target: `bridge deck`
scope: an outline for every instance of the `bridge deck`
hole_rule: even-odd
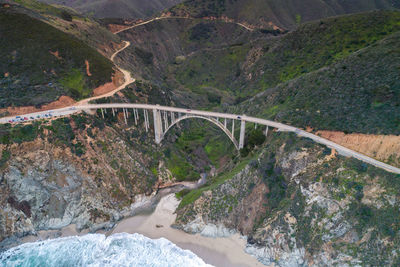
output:
[[[143,104],[113,103],[115,104],[90,104],[52,110],[21,115],[22,118],[26,117],[29,121],[31,116],[34,120],[39,118],[43,119],[45,115],[58,116],[64,116],[86,110],[103,109],[115,108],[122,109],[137,109],[156,110],[201,116],[213,118],[219,118],[244,121],[275,128],[281,131],[293,132],[302,137],[306,137],[311,139],[318,143],[323,144],[338,151],[342,155],[353,157],[382,169],[395,173],[400,174],[400,169],[369,157],[347,148],[321,137],[297,128],[295,127],[272,121],[243,115],[232,114],[215,112],[195,110],[157,105]],[[7,123],[11,120],[17,118],[14,116],[12,117],[0,118],[0,123]]]

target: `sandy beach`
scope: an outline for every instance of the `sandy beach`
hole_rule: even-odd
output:
[[[141,216],[137,216],[122,220],[114,229],[106,234],[111,234],[124,232],[127,233],[138,233],[153,239],[157,239],[163,237],[169,240],[184,249],[190,250],[203,259],[207,263],[219,267],[240,267],[251,266],[258,267],[265,266],[257,261],[254,257],[244,252],[246,240],[242,239],[239,234],[226,238],[212,238],[201,236],[200,234],[192,235],[170,227],[170,225],[174,223],[176,216],[174,212],[179,203],[174,194],[169,194],[161,199],[155,210],[151,215]]]
[[[181,248],[192,251],[207,263],[219,267],[266,267],[251,256],[243,251],[247,242],[238,234],[225,238],[213,238],[201,236],[200,234],[193,235],[170,227],[174,222],[176,217],[174,213],[179,203],[174,194],[169,194],[161,198],[161,199],[153,213],[146,215],[139,215],[122,220],[111,231],[98,231],[98,233],[109,235],[117,233],[138,233],[153,239],[166,238]],[[74,224],[70,225],[60,230],[39,231],[36,236],[28,236],[22,239],[22,243],[54,238],[88,234],[88,230],[77,232]]]

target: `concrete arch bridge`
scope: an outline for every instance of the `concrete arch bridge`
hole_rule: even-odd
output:
[[[382,162],[342,146],[331,141],[298,128],[269,120],[243,115],[196,110],[156,105],[144,104],[113,103],[107,104],[90,104],[80,105],[48,111],[37,112],[14,117],[0,118],[0,123],[18,123],[51,117],[66,116],[83,111],[90,112],[100,110],[103,117],[106,112],[111,112],[115,115],[116,110],[122,110],[126,124],[128,116],[133,116],[136,125],[139,125],[139,112],[143,114],[144,121],[143,123],[147,132],[150,128],[150,113],[152,114],[152,118],[155,137],[155,143],[160,144],[164,137],[171,128],[179,122],[188,119],[194,118],[207,120],[218,126],[230,139],[238,150],[243,149],[246,127],[246,123],[253,123],[265,128],[265,134],[267,134],[270,126],[280,131],[294,132],[299,136],[309,138],[318,143],[325,145],[330,148],[334,149],[340,154],[348,157],[352,157],[385,170],[395,173],[400,174],[400,169]],[[236,127],[240,127],[238,140],[235,136]]]

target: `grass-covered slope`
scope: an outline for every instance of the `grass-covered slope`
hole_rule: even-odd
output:
[[[134,73],[147,80],[158,82],[162,81],[168,68],[168,64],[178,64],[189,55],[201,50],[219,49],[228,46],[243,43],[259,34],[251,32],[242,27],[232,23],[228,23],[217,21],[207,21],[196,19],[173,19],[175,18],[155,21],[145,25],[131,29],[120,34],[123,39],[131,41],[132,45],[119,55],[124,59],[123,65]]]
[[[285,0],[283,1],[277,0],[209,0],[188,0],[170,9],[173,15],[189,15],[195,17],[211,17],[209,16],[219,17],[226,16],[233,19],[254,25],[267,28],[271,27],[271,23],[287,29],[292,29],[301,23],[337,15],[360,12],[377,9],[387,9],[400,8],[400,3],[396,1],[386,0],[355,0],[351,1],[329,0]]]
[[[147,1],[139,0],[67,0],[39,0],[51,4],[56,4],[69,6],[81,12],[92,14],[96,17],[101,18],[142,18],[149,17],[158,12],[166,8],[173,6],[178,3],[182,2],[182,0],[145,0]]]
[[[94,88],[110,81],[113,73],[113,64],[95,50],[73,36],[60,31],[41,21],[35,19],[24,14],[16,13],[12,9],[2,8],[0,12],[0,55],[1,59],[0,64],[0,107],[34,105],[39,105],[53,101],[63,94],[78,99],[89,96]],[[89,63],[90,76],[86,71],[86,59]]]
[[[396,33],[327,67],[321,69],[270,89],[243,103],[241,108],[249,114],[253,114],[283,122],[303,128],[309,126],[315,129],[336,130],[351,132],[400,135],[400,82],[398,78],[400,74],[400,33]]]
[[[212,50],[200,51],[190,56],[182,64],[172,67],[171,71],[179,84],[194,91],[203,91],[210,87],[216,90],[227,90],[231,92],[237,97],[249,97],[256,93],[332,64],[346,57],[359,50],[364,48],[389,35],[400,30],[400,12],[370,12],[356,15],[351,15],[328,19],[303,25],[296,30],[278,38],[257,40],[218,50]]]

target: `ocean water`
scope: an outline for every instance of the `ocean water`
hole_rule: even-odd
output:
[[[181,249],[171,242],[164,238],[153,240],[139,234],[132,234],[120,233],[107,237],[101,234],[91,234],[83,236],[68,237],[30,243],[26,243],[8,250],[0,254],[0,266],[41,266],[55,266],[59,267],[80,266],[96,266],[100,267],[107,266],[121,266],[184,267],[189,267],[212,266],[205,264],[203,260],[190,251]]]

